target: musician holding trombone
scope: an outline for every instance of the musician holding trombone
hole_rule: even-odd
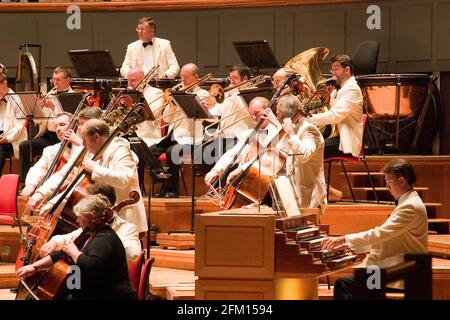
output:
[[[203,138],[203,128],[200,120],[196,120],[194,136],[194,120],[186,118],[181,110],[175,104],[168,101],[164,109],[162,118],[155,120],[159,122],[162,120],[167,123],[160,128],[167,128],[167,132],[162,140],[149,149],[158,157],[165,152],[170,176],[166,181],[164,189],[158,196],[168,198],[173,198],[178,197],[179,170],[183,157],[189,156],[194,145],[201,145]],[[200,85],[203,80],[199,78],[199,71],[198,66],[192,63],[188,63],[182,67],[180,73],[182,87],[178,90],[195,94],[201,99],[205,99],[209,97],[209,92],[201,88]]]

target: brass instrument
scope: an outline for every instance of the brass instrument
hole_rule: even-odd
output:
[[[160,129],[167,127],[175,123],[182,121],[185,117],[184,115],[180,118],[170,121],[165,124],[161,126],[159,123],[161,119],[172,117],[174,115],[182,112],[173,102],[170,94],[175,91],[180,92],[190,93],[198,87],[204,82],[208,80],[212,77],[212,73],[210,73],[193,83],[188,86],[184,87],[182,83],[178,84],[171,89],[166,89],[165,96],[166,102],[161,105],[154,113],[159,111],[159,110],[163,111],[166,106],[169,105],[173,108],[176,108],[177,110],[170,112],[165,115],[162,115],[153,121],[154,126]]]
[[[139,83],[136,87],[135,90],[140,92],[142,93],[149,85],[151,80],[157,76],[157,70],[158,72],[159,65],[156,65],[150,70],[149,71]]]
[[[297,55],[287,62],[283,69],[287,72],[295,72],[301,75],[310,92],[312,93],[312,97],[320,99],[314,103],[317,105],[311,109],[311,103],[313,103],[309,94],[301,96],[300,99],[305,108],[307,103],[309,108],[309,113],[313,114],[316,113],[322,113],[328,111],[328,106],[324,102],[329,101],[329,98],[323,97],[325,90],[321,90],[319,94],[315,94],[321,84],[323,84],[325,80],[321,71],[320,66],[321,62],[325,59],[329,52],[329,49],[324,47],[319,47],[306,50]],[[326,138],[330,138],[338,135],[338,130],[336,125],[327,125],[319,127],[322,134]]]

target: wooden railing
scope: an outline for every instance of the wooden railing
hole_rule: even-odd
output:
[[[320,4],[368,2],[364,0],[213,0],[184,0],[186,1],[175,0],[130,1],[84,2],[57,2],[53,2],[46,0],[48,2],[32,3],[0,3],[0,12],[34,12],[38,11],[45,12],[65,12],[68,6],[73,5],[79,6],[82,11],[132,11],[147,10],[158,11],[188,9],[212,9],[235,8],[258,7]]]

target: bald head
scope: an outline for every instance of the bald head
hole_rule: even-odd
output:
[[[291,74],[287,72],[282,68],[281,68],[277,70],[272,77],[274,85],[275,88],[278,89],[290,75]]]
[[[128,86],[131,89],[135,89],[140,82],[144,77],[145,74],[141,68],[133,68],[128,72],[127,76]]]
[[[183,66],[180,71],[180,76],[184,86],[188,86],[195,82],[199,79],[199,70],[198,66],[192,63],[188,63]]]
[[[255,97],[250,101],[248,111],[250,114],[253,122],[257,123],[261,118],[261,117],[264,113],[265,109],[267,108],[270,103],[271,102],[267,99],[263,97]],[[266,122],[262,127],[264,128],[267,124]]]

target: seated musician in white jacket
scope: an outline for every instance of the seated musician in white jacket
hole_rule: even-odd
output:
[[[404,159],[394,159],[382,169],[385,177],[387,189],[398,202],[397,206],[382,225],[366,231],[337,237],[330,237],[322,243],[323,250],[331,250],[343,246],[347,246],[360,253],[370,252],[367,262],[368,265],[376,265],[382,268],[391,267],[396,264],[403,262],[403,255],[409,253],[428,253],[428,227],[427,212],[424,203],[418,194],[413,188],[416,178],[413,166]],[[334,294],[335,299],[352,299],[355,284],[354,277],[352,276],[336,280]],[[395,287],[399,286],[398,282]]]
[[[128,198],[130,191],[136,191],[140,192],[137,173],[137,165],[128,141],[122,138],[113,138],[103,152],[101,157],[96,161],[91,160],[92,158],[108,140],[110,136],[110,128],[103,120],[91,119],[86,122],[81,129],[81,136],[87,152],[82,163],[85,170],[91,174],[92,181],[99,183],[109,184],[114,187],[117,197],[117,201],[121,201]],[[76,156],[74,156],[63,168],[47,180],[35,193],[30,199],[27,204],[28,208],[33,209],[39,206],[45,197],[49,196],[54,192],[66,173],[71,168]],[[136,204],[124,208],[117,214],[123,219],[136,225],[138,232],[143,232],[147,231],[147,226],[145,209],[142,197]],[[79,171],[75,167],[65,182],[70,183]]]
[[[306,121],[303,115],[300,115],[296,123],[292,123],[291,118],[297,114],[301,109],[301,105],[299,100],[295,95],[288,94],[279,98],[277,104],[277,118],[282,124],[283,129],[285,133],[278,143],[276,149],[281,150],[286,158],[286,173],[293,183],[300,207],[305,208],[315,208],[326,204],[326,186],[324,174],[323,156],[324,150],[324,140],[318,128]]]
[[[192,148],[201,144],[203,139],[203,129],[201,120],[195,120],[195,134],[194,131],[194,120],[186,118],[183,112],[175,104],[170,104],[163,110],[164,121],[170,124],[167,129],[167,133],[164,138],[158,143],[152,146],[150,150],[158,157],[165,152],[170,176],[166,181],[164,188],[165,192],[160,196],[168,198],[178,197],[179,172],[179,168],[182,162],[182,157],[190,157],[190,153]],[[201,100],[209,98],[209,92],[203,89],[198,85],[194,84],[200,79],[198,66],[192,63],[188,63],[182,67],[180,72],[183,88],[187,88],[194,85],[189,92],[197,95]],[[195,160],[198,161],[197,155]]]
[[[231,182],[243,172],[257,155],[255,148],[256,144],[259,143],[260,147],[264,148],[276,138],[280,130],[266,119],[262,124],[259,131],[253,134],[254,130],[250,129],[246,130],[242,135],[242,139],[232,148],[227,151],[217,162],[211,170],[205,177],[205,183],[209,185],[213,184],[218,177],[222,175],[229,166],[235,164],[240,165],[227,176],[227,183]],[[267,115],[268,110],[266,110],[270,102],[266,98],[260,97],[256,97],[250,101],[248,110],[255,125],[264,117],[264,119]],[[245,144],[247,139],[250,135],[249,144]]]
[[[125,249],[127,260],[132,260],[137,258],[142,251],[142,247],[139,238],[139,234],[135,225],[124,220],[115,213],[112,222],[108,224],[117,234],[121,240]],[[40,256],[44,257],[55,251],[60,250],[66,245],[73,241],[81,234],[82,229],[80,228],[70,233],[62,235],[55,235],[46,243],[40,248]],[[116,196],[113,186],[102,184],[95,184],[88,188],[88,193],[93,195],[97,194],[101,194],[107,197],[110,203],[113,204],[116,202]]]
[[[21,193],[22,196],[29,198],[35,190],[47,173],[53,162],[61,146],[61,142],[54,145],[49,146],[44,149],[41,157],[38,161],[29,171],[25,180],[25,185]],[[63,112],[57,116],[55,123],[57,136],[60,141],[66,140],[70,142],[64,151],[62,157],[58,160],[59,162],[54,171],[55,172],[62,168],[73,155],[75,149],[74,146],[82,146],[82,141],[81,137],[71,129],[69,129],[69,124],[73,116],[71,113]],[[101,115],[101,109],[94,107],[88,107],[81,111],[77,119],[78,127],[79,128],[89,119],[99,118]]]

